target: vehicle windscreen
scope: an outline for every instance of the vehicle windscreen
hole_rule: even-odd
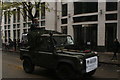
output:
[[[54,44],[57,46],[62,46],[69,45],[73,45],[74,43],[71,37],[72,36],[53,36]]]
[[[28,41],[27,34],[22,34],[21,47],[25,47],[28,46]]]

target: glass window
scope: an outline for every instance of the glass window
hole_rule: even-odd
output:
[[[61,23],[63,24],[67,24],[67,18],[65,19],[61,19]]]
[[[27,27],[26,23],[23,23],[23,27]]]
[[[15,24],[16,20],[16,9],[14,9],[13,12],[13,21]]]
[[[27,10],[26,12],[25,8],[23,8],[23,18],[25,22],[27,19],[27,15],[26,17],[27,13]],[[24,5],[23,7],[25,7]]]
[[[62,4],[62,16],[67,16],[67,12],[68,12],[67,8],[67,4]]]
[[[77,22],[81,22],[92,21],[97,21],[98,20],[98,16],[96,15],[92,16],[87,16],[75,17],[73,19],[75,24]]]
[[[20,8],[18,8],[17,11],[17,21],[20,22]]]
[[[41,3],[41,19],[45,19],[45,2],[43,3]]]
[[[36,43],[39,47],[37,48],[42,51],[51,51],[51,45],[50,38],[48,37],[39,37],[41,38],[37,39]]]
[[[10,29],[10,25],[8,25],[8,29]]]
[[[61,31],[63,34],[67,34],[67,26],[61,26]]]
[[[113,11],[117,10],[117,2],[106,2],[106,11]],[[106,0],[108,1],[110,0]]]
[[[13,28],[16,28],[16,25],[14,23]]]
[[[16,30],[13,30],[13,39],[16,39]]]
[[[7,37],[7,31],[5,29],[5,40]]]
[[[60,46],[69,45],[75,44],[74,43],[72,39],[71,36],[53,36],[53,39],[56,46]]]
[[[7,21],[7,12],[4,12],[4,22],[6,25]]]
[[[106,20],[117,20],[117,14],[106,14]]]
[[[41,26],[45,26],[45,21],[41,21]]]
[[[10,38],[10,30],[8,30],[8,38]]]
[[[8,24],[10,24],[10,19],[11,15],[10,17],[10,11],[8,11]]]
[[[74,2],[74,12],[75,16],[77,14],[87,13],[98,12],[98,2]]]
[[[17,30],[17,38],[20,39],[20,30]]]
[[[31,23],[28,23],[28,27],[32,26],[31,25]]]
[[[23,29],[23,33],[27,33],[27,29]]]
[[[20,28],[20,24],[17,24],[17,28]]]
[[[7,26],[3,26],[5,27],[6,30],[7,28]]]

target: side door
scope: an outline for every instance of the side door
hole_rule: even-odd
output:
[[[51,42],[49,37],[41,37],[41,42],[40,47],[37,54],[38,54],[39,58],[38,57],[39,65],[42,67],[50,68],[54,67],[54,66],[56,63],[56,59],[57,59],[55,55],[53,55],[52,50]]]

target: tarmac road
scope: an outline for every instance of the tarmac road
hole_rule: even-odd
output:
[[[44,80],[59,80],[56,77],[56,76],[53,71],[50,71],[43,68],[37,67],[36,68],[34,72],[32,73],[34,74],[28,74],[24,72],[22,66],[22,62],[19,58],[19,53],[7,52],[2,52],[2,76],[3,78],[8,78],[13,80],[13,77],[16,80],[16,78],[22,80],[20,79],[27,78],[26,80],[29,78],[29,79],[33,79],[37,80],[35,79]],[[119,78],[120,78],[120,67],[116,66],[118,65],[101,64],[101,65],[97,70],[95,74],[94,74],[92,78],[91,76],[91,80],[104,80],[102,79],[106,80],[108,79],[109,80],[115,80]],[[4,80],[6,79],[2,79]]]

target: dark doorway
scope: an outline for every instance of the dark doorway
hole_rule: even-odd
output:
[[[85,26],[81,25],[73,26],[74,30],[74,35],[75,45],[79,47],[80,48],[84,48],[82,49],[88,48],[94,50],[96,49],[97,43],[97,25],[95,24],[91,24],[93,25],[89,25]]]
[[[117,23],[108,23],[110,24],[106,24],[105,37],[105,43],[107,51],[112,51],[113,49],[113,42],[116,37],[117,31]]]

